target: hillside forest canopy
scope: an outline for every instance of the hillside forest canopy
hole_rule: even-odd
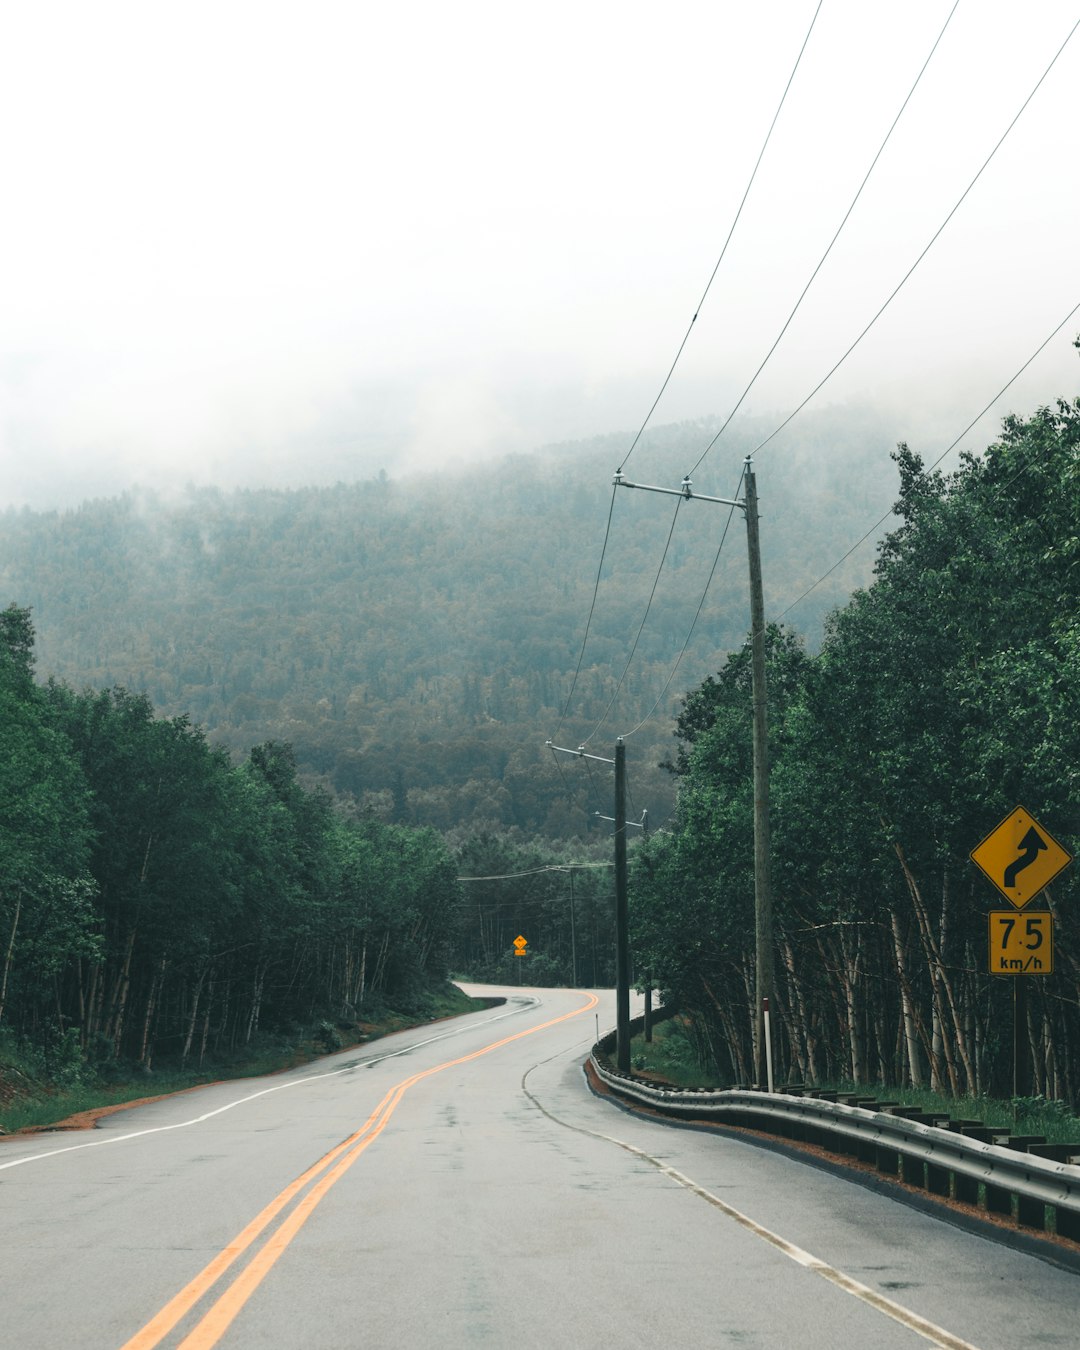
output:
[[[583,772],[560,771],[543,743],[557,729],[575,747],[612,710],[597,736],[609,744],[660,704],[633,740],[634,802],[659,823],[674,806],[674,784],[662,770],[679,698],[740,644],[749,620],[744,530],[734,521],[700,616],[694,624],[728,513],[700,503],[680,511],[657,592],[625,679],[619,684],[671,523],[670,499],[619,492],[588,644],[581,651],[616,470],[626,439],[612,436],[475,468],[397,482],[388,478],[309,490],[224,492],[202,487],[170,499],[139,491],[64,512],[0,514],[0,599],[32,609],[40,671],[75,687],[124,688],[146,695],[157,713],[188,717],[237,757],[265,739],[291,744],[301,779],[388,821],[468,834],[517,830],[527,837],[566,839],[598,832],[593,813],[611,814],[610,792]],[[892,488],[880,482],[891,441],[869,412],[811,418],[801,439],[758,473],[769,607],[781,610],[834,562],[837,535],[856,538],[889,507]],[[676,485],[717,427],[707,421],[658,429],[639,446],[631,465],[640,479]],[[716,472],[703,465],[698,487],[729,497],[737,485],[743,453],[771,428],[750,422]],[[841,568],[798,612],[811,627],[869,570],[869,551]],[[664,688],[693,624],[693,635],[674,680]]]

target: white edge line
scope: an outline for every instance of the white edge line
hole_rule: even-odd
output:
[[[846,1274],[755,1221],[685,1175],[631,1143],[593,1129],[563,1121],[547,1109],[525,1085],[531,1069],[522,1078],[522,1089],[541,1112],[554,1122],[575,1131],[612,1144],[647,1162],[676,1183],[716,1207],[724,1214],[807,1270],[827,1280],[843,1291],[924,1338],[942,1350],[979,1350],[977,1347]],[[562,1051],[550,1058],[554,1059],[571,1052]]]
[[[543,1001],[539,997],[526,996],[529,1002],[470,1026],[457,1028],[378,1056],[358,1062],[354,1061],[340,1068],[279,1084],[242,1097],[213,1110],[188,1120],[107,1137],[55,1149],[0,1163],[0,1171],[82,1150],[131,1140],[153,1134],[184,1128],[201,1123],[225,1112],[269,1094],[332,1077],[403,1055],[422,1047],[513,1016],[541,1005]],[[131,1109],[137,1109],[133,1103]]]

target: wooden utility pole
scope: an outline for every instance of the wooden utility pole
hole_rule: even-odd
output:
[[[747,457],[744,464],[745,495],[741,501],[696,494],[687,475],[679,489],[634,483],[626,479],[620,468],[614,476],[614,486],[640,489],[725,505],[743,510],[746,518],[750,576],[750,595],[752,646],[753,716],[754,867],[755,875],[755,973],[754,1062],[756,1083],[764,1087],[768,1080],[765,1046],[765,1003],[773,994],[773,928],[770,868],[766,674],[765,669],[765,630],[756,487],[751,458]]]
[[[755,1011],[754,1038],[756,1083],[761,1086],[767,1082],[765,1009],[773,993],[773,923],[770,866],[769,801],[769,776],[767,730],[767,701],[765,655],[765,629],[756,483],[750,458],[745,463],[745,500],[750,586],[753,724],[754,864],[755,880]]]
[[[615,851],[614,862],[615,884],[616,984],[616,1031],[617,1067],[622,1072],[630,1074],[630,1039],[629,1030],[630,978],[626,822],[626,788],[625,745],[621,737],[617,739],[614,760],[586,753],[584,745],[579,746],[577,750],[556,746],[550,740],[545,743],[553,752],[568,754],[614,766],[615,782],[614,817],[599,817],[615,823]],[[593,973],[596,977],[596,938],[594,925]]]
[[[615,881],[616,903],[615,923],[616,929],[616,1033],[617,1067],[620,1072],[629,1074],[631,1067],[629,1021],[629,989],[630,981],[626,825],[626,789],[625,744],[621,737],[616,740],[615,757]]]
[[[574,869],[571,864],[569,871],[570,881],[570,904],[571,926],[572,987],[577,988],[576,926],[574,884]]]

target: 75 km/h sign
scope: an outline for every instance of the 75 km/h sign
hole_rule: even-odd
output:
[[[1018,807],[997,826],[969,855],[971,859],[1010,903],[1020,911],[1072,861],[1071,855],[1040,825],[1022,807]]]
[[[989,973],[1002,975],[1053,974],[1053,915],[1048,911],[1036,911],[1021,915],[1014,910],[989,912]]]

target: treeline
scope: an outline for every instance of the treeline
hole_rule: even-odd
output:
[[[1000,441],[947,476],[927,470],[905,446],[895,455],[900,473],[899,527],[880,546],[875,581],[830,618],[821,650],[811,657],[794,635],[774,627],[769,634],[773,881],[777,946],[774,1012],[780,1080],[930,1084],[947,1092],[1011,1094],[1011,978],[1026,978],[1034,1093],[1078,1103],[1080,1083],[1080,870],[1071,867],[1033,906],[1049,905],[1055,918],[1056,969],[1043,977],[991,977],[987,972],[988,910],[1010,908],[969,860],[969,852],[1019,803],[1073,853],[1080,841],[1080,401],[1040,410],[1030,420],[1006,419]],[[731,1082],[753,1081],[754,914],[749,656],[744,649],[688,698],[677,727],[679,799],[676,828],[641,845],[633,867],[634,935],[638,964],[690,1013],[702,1050]]]
[[[157,1056],[182,1065],[250,1045],[261,1029],[287,1033],[324,1018],[355,1023],[387,1008],[419,1009],[428,990],[446,977],[461,915],[454,861],[435,832],[346,817],[324,792],[303,789],[289,745],[267,741],[236,765],[185,717],[158,718],[146,696],[119,688],[78,693],[54,680],[43,686],[34,681],[34,635],[29,611],[13,606],[0,613],[0,1031],[7,1029],[55,1057],[97,1064],[124,1061],[149,1068]]]
[[[456,852],[464,900],[454,966],[480,981],[548,986],[611,987],[615,981],[613,870],[611,841],[526,843],[505,834],[471,836]],[[524,936],[527,945],[522,956],[515,955],[516,938]]]
[[[0,512],[4,596],[33,610],[41,673],[77,685],[145,692],[159,714],[190,717],[237,756],[269,738],[291,743],[304,784],[317,784],[388,821],[471,833],[516,830],[560,839],[588,832],[592,811],[611,811],[579,775],[562,774],[544,748],[574,684],[567,743],[575,746],[614,702],[611,736],[644,718],[666,685],[703,593],[724,525],[716,509],[681,510],[649,622],[634,642],[674,511],[649,493],[619,493],[587,650],[577,670],[612,487],[627,439],[614,436],[441,475],[398,481],[389,478],[294,491],[193,489],[174,498],[135,490],[117,499],[92,501],[71,512]],[[877,465],[892,439],[865,417],[833,415],[806,423],[805,440],[761,472],[767,574],[784,604],[828,565],[836,532],[883,509]],[[734,564],[717,571],[679,675],[683,689],[699,681],[742,637],[747,611],[745,567],[736,549]],[[657,429],[634,452],[641,479],[676,485],[717,428],[707,421]],[[665,751],[679,690],[677,686],[637,737],[640,793],[657,820],[673,805],[672,783],[655,767]],[[698,481],[703,490],[732,491],[737,458],[756,442],[750,425],[727,446],[731,471]],[[834,604],[857,579],[850,573],[830,579]],[[620,674],[632,641],[636,657],[620,688]]]

